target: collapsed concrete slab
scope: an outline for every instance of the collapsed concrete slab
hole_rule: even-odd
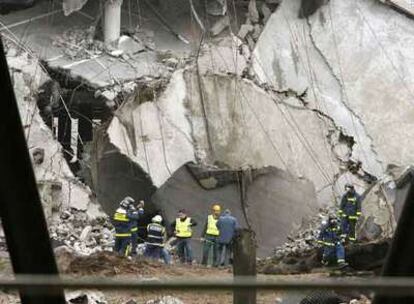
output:
[[[70,169],[63,155],[63,148],[53,136],[51,129],[45,124],[39,112],[36,99],[39,88],[50,79],[39,62],[26,52],[22,52],[12,44],[7,43],[8,49],[7,58],[22,121],[30,154],[32,155],[33,168],[36,176],[39,191],[47,220],[52,230],[64,210],[70,209],[85,213],[86,217],[91,220],[105,216],[93,198],[90,189],[76,178]]]
[[[336,156],[327,146],[325,141],[329,137],[341,144],[340,134],[330,120],[301,106],[299,99],[293,96],[285,98],[267,92],[251,82],[234,75],[212,74],[199,75],[192,69],[176,71],[164,89],[148,96],[139,90],[122,105],[107,128],[107,149],[97,142],[95,147],[105,152],[96,161],[97,166],[107,163],[107,169],[96,174],[95,185],[110,192],[120,192],[116,198],[107,199],[106,208],[113,211],[122,195],[131,194],[137,199],[155,192],[152,198],[153,210],[160,209],[165,212],[168,220],[173,220],[178,208],[188,208],[200,221],[214,199],[222,200],[224,205],[228,205],[241,220],[243,215],[236,183],[215,189],[220,182],[207,177],[197,182],[193,181],[182,167],[192,162],[208,170],[238,171],[244,169],[261,171],[268,167],[274,168],[267,174],[254,179],[248,190],[247,199],[252,202],[248,216],[252,218],[252,225],[259,236],[260,251],[263,255],[277,244],[281,244],[289,233],[296,228],[320,206],[310,182],[304,177],[311,176],[319,181],[328,191],[322,188],[317,189],[319,196],[324,196],[327,201],[332,199],[331,186],[333,182],[326,177],[325,170],[335,170],[331,175],[339,175]],[[299,117],[307,129],[314,153],[330,161],[323,163],[316,161],[303,146],[303,139],[289,123],[290,114]],[[110,153],[131,166],[139,168],[141,178],[134,180],[128,177],[127,168],[119,170],[125,177],[111,178],[118,169],[113,160],[105,159]],[[272,238],[265,237],[269,230],[279,232]],[[111,187],[98,181],[108,178],[112,181]],[[327,133],[321,134],[320,123],[326,126]],[[312,170],[319,170],[319,175],[312,176]],[[133,183],[124,183],[128,178]],[[200,212],[203,205],[206,211]]]
[[[331,118],[344,134],[355,140],[350,157],[355,162],[360,162],[363,170],[378,178],[384,174],[387,164],[403,165],[413,163],[414,157],[410,145],[401,146],[401,143],[414,136],[412,125],[406,118],[412,115],[412,92],[409,85],[413,78],[412,43],[406,42],[412,40],[411,30],[413,21],[374,0],[358,2],[339,0],[330,1],[306,18],[299,18],[301,0],[284,1],[268,22],[257,44],[252,56],[252,70],[261,83],[267,83],[279,91],[293,91],[299,94],[306,92],[304,99],[308,108],[316,109]]]
[[[188,162],[194,162],[214,167],[230,169],[238,169],[243,167],[260,168],[271,166],[284,169],[294,175],[307,177],[315,183],[320,201],[331,201],[334,197],[331,186],[334,182],[333,176],[340,175],[339,163],[340,153],[346,156],[349,146],[331,120],[316,112],[304,108],[297,97],[268,93],[250,81],[232,75],[214,74],[206,74],[199,78],[196,72],[190,69],[175,71],[164,92],[160,92],[157,99],[142,103],[132,98],[122,106],[108,128],[108,138],[121,152],[135,162],[149,174],[155,186],[160,187],[179,167]],[[292,117],[296,117],[301,122],[301,126],[291,123]],[[307,137],[305,139],[301,130],[305,124]],[[335,146],[341,153],[334,151]]]

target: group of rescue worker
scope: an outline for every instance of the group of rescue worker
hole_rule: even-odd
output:
[[[358,218],[361,216],[361,196],[356,192],[353,184],[347,183],[345,186],[345,193],[342,197],[337,214],[331,214],[326,222],[322,225],[318,239],[318,243],[322,245],[323,249],[322,258],[322,265],[333,265],[346,266],[347,264],[345,260],[345,248],[344,244],[348,242],[354,242],[357,240],[356,235],[356,227]]]
[[[185,263],[192,264],[194,258],[192,249],[193,231],[192,227],[196,226],[197,222],[187,214],[186,210],[182,209],[178,211],[177,217],[171,224],[171,229],[172,233],[168,233],[163,220],[162,216],[158,214],[151,218],[151,222],[146,227],[146,234],[144,256],[155,259],[162,259],[165,264],[170,264],[172,259],[169,251],[166,247],[167,243],[174,246],[178,257],[181,263]],[[202,237],[196,240],[203,242],[203,249],[202,264],[207,266],[211,259],[211,265],[215,267],[228,265],[231,261],[232,249],[232,242],[240,228],[237,220],[227,208],[222,214],[220,204],[213,204],[211,212],[206,219],[202,235]],[[114,251],[123,256],[131,256],[136,255],[139,236],[138,233],[144,213],[144,202],[140,201],[136,206],[135,201],[132,197],[125,197],[120,203],[113,216],[112,220],[115,230],[115,240]],[[168,241],[168,236],[174,236]]]
[[[344,243],[356,241],[356,227],[357,221],[361,214],[361,198],[352,184],[348,183],[345,186],[345,193],[342,198],[337,214],[331,214],[326,222],[324,221],[317,241],[323,247],[322,262],[325,265],[337,264],[346,266]],[[178,211],[177,217],[170,225],[172,233],[168,233],[161,215],[157,214],[152,218],[151,223],[147,225],[146,230],[147,234],[145,242],[144,256],[156,259],[162,259],[166,264],[170,264],[171,260],[170,252],[166,248],[168,236],[172,236],[169,245],[176,247],[176,253],[181,263],[191,264],[194,258],[192,249],[193,233],[193,227],[199,224],[189,216],[186,210],[182,209]],[[227,208],[223,213],[219,204],[214,204],[210,213],[206,218],[201,238],[197,239],[203,243],[201,264],[208,265],[210,260],[213,267],[228,265],[231,261],[232,251],[232,243],[240,228],[238,221]],[[144,214],[144,201],[140,201],[136,206],[134,199],[126,196],[120,203],[113,217],[113,224],[115,228],[115,240],[114,251],[125,256],[136,255],[137,249],[139,224]]]

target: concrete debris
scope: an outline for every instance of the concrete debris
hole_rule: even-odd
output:
[[[146,304],[185,304],[180,299],[170,296],[164,296],[160,298],[155,300],[151,300],[144,303]]]
[[[80,10],[85,5],[88,0],[63,0],[62,4],[65,17],[76,11]]]
[[[120,49],[117,49],[113,50],[107,53],[111,56],[116,58],[121,57],[124,53],[124,51]]]
[[[252,33],[252,38],[256,41],[258,40],[263,29],[263,26],[259,24],[255,24],[254,27],[254,29]]]
[[[268,5],[264,2],[264,4],[263,2],[260,8],[261,10],[262,15],[263,13],[263,23],[266,24],[270,17],[272,13],[272,12]]]
[[[96,204],[91,197],[91,192],[89,188],[76,179],[69,167],[62,153],[62,147],[53,137],[52,131],[47,127],[39,113],[34,94],[49,78],[40,67],[38,62],[26,53],[19,54],[15,57],[7,57],[16,97],[30,151],[33,157],[33,167],[37,180],[39,190],[47,219],[50,223],[55,218],[59,218],[59,214],[65,209],[70,207],[81,210],[87,211],[91,206]]]
[[[87,290],[89,291],[80,291],[66,292],[66,298],[67,304],[105,304],[109,303],[105,300],[105,296],[102,292],[98,291],[93,291]]]
[[[175,70],[177,67],[179,63],[179,60],[173,57],[171,57],[169,58],[163,59],[163,63],[173,70]]]
[[[128,36],[124,35],[120,37],[118,43],[118,49],[123,51],[125,53],[130,54],[134,54],[145,50],[145,46]]]
[[[256,0],[250,0],[248,7],[248,19],[253,23],[258,23],[259,21],[259,13],[257,9],[257,7]]]
[[[21,303],[20,299],[17,295],[11,294],[6,293],[2,291],[1,293],[0,291],[0,304],[19,304]]]
[[[86,212],[79,211],[75,209],[67,209],[62,212],[60,218],[55,220],[49,225],[50,235],[55,242],[67,246],[70,251],[80,255],[89,255],[104,250],[111,251],[113,244],[113,233],[111,224],[106,216],[95,219],[91,219]]]
[[[216,38],[215,43],[206,44],[202,47],[200,56],[198,62],[200,73],[204,74],[208,73],[221,74],[233,74],[242,75],[243,71],[247,68],[248,59],[251,54],[241,53],[242,42],[239,38],[232,35],[221,38]]]
[[[284,257],[291,256],[298,256],[307,255],[313,251],[318,246],[315,241],[319,235],[319,230],[321,226],[321,222],[328,219],[329,214],[335,213],[335,208],[331,207],[329,208],[320,209],[318,215],[310,219],[308,223],[308,227],[299,231],[300,232],[292,233],[287,237],[287,242],[280,246],[275,249],[273,255],[274,259],[280,259]]]
[[[211,34],[213,37],[218,35],[224,31],[224,30],[230,26],[230,20],[229,16],[226,15],[218,19],[210,29]]]
[[[254,26],[250,24],[242,24],[238,33],[238,37],[241,39],[244,39],[249,33],[253,32],[254,28]]]
[[[223,16],[226,14],[227,10],[227,4],[225,0],[212,0],[207,2],[207,7],[206,9],[208,14],[214,16]]]
[[[105,50],[105,46],[103,42],[98,40],[94,40],[95,30],[95,26],[91,26],[87,28],[81,28],[77,27],[71,28],[67,30],[60,35],[55,36],[53,41],[53,45],[61,48],[66,56],[73,60],[75,59],[79,60],[80,59],[90,58],[96,56],[102,55]]]

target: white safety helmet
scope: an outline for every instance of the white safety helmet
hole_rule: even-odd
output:
[[[153,217],[152,220],[153,223],[161,223],[163,219],[162,220],[162,216],[158,215],[157,215]]]

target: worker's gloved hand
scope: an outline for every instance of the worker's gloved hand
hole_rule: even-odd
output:
[[[139,208],[138,210],[138,214],[141,215],[145,214],[144,213],[144,209],[143,208]]]

